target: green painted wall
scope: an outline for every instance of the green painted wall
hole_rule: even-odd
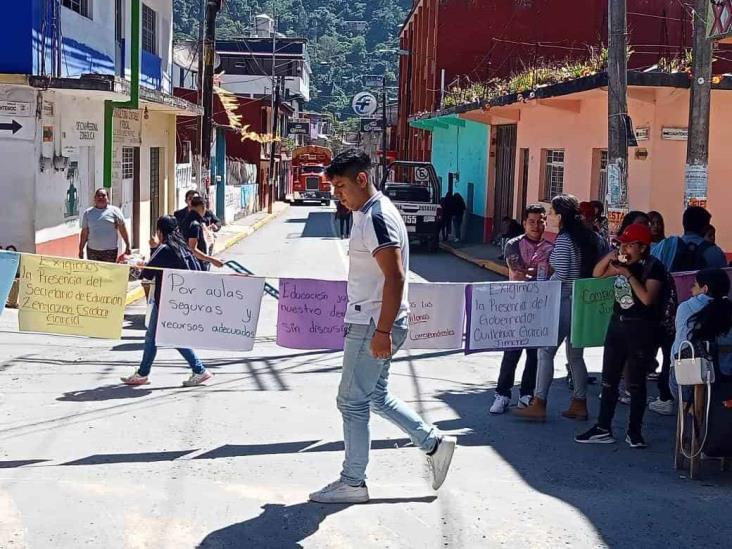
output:
[[[471,215],[467,227],[468,236],[471,241],[482,241],[486,215],[486,199],[488,183],[488,156],[490,133],[490,126],[470,121],[465,121],[465,127],[450,125],[446,128],[435,127],[432,133],[432,162],[438,175],[442,180],[442,194],[446,194],[448,187],[448,173],[458,173],[459,177],[454,184],[454,191],[460,193],[466,201]],[[441,120],[449,119],[457,117],[445,117]],[[472,186],[472,198],[470,191]]]

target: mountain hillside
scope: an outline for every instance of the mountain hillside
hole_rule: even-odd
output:
[[[361,76],[368,74],[386,74],[388,85],[396,85],[398,36],[399,29],[411,4],[411,0],[275,0],[279,32],[289,36],[305,37],[309,42],[308,46],[314,75],[311,84],[311,102],[305,107],[310,110],[331,112],[342,117],[350,116],[350,98],[362,88]],[[255,14],[272,13],[273,0],[227,0],[217,22],[217,38],[233,38],[247,35]],[[198,39],[198,28],[200,0],[173,0],[175,19],[175,34],[177,38]]]

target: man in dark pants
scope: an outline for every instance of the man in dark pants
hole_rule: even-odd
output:
[[[509,269],[509,280],[522,282],[539,280],[543,281],[549,278],[549,258],[553,249],[553,244],[543,238],[546,222],[546,210],[541,204],[533,204],[526,208],[523,217],[524,234],[508,241],[504,253]],[[504,351],[494,402],[490,409],[491,414],[502,414],[507,410],[510,404],[516,369],[522,353],[522,349]],[[519,407],[525,407],[529,405],[535,388],[537,364],[537,349],[526,349],[526,361],[520,389]]]
[[[196,195],[191,200],[191,209],[187,217],[187,226],[184,233],[185,239],[191,251],[195,253],[196,250],[204,255],[209,255],[209,245],[206,239],[207,226],[204,218],[206,211],[206,207],[205,202],[200,195]],[[210,263],[205,260],[201,261],[202,270],[210,271]]]

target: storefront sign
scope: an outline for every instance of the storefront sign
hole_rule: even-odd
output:
[[[650,128],[648,127],[643,127],[639,128],[636,128],[635,131],[636,140],[640,142],[641,141],[648,141],[650,137]]]
[[[688,128],[668,128],[662,128],[662,134],[661,136],[663,140],[682,141],[686,141],[688,138]]]
[[[384,131],[383,130],[382,118],[362,118],[360,121],[361,128],[361,132],[365,133],[378,132]]]
[[[609,208],[607,212],[609,231],[611,235],[616,235],[618,230],[627,211],[626,209],[618,208]]]
[[[114,112],[114,143],[119,144],[133,146],[139,146],[141,143],[141,119],[142,121],[141,111],[128,109],[116,109]]]
[[[31,103],[15,101],[0,101],[0,116],[6,116],[23,117],[30,116],[33,114],[31,110]]]
[[[288,133],[291,135],[308,135],[310,132],[310,121],[307,119],[293,119],[288,122]]]

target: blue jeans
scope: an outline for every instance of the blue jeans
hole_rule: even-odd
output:
[[[345,453],[341,481],[352,486],[359,486],[366,478],[366,472],[369,456],[370,442],[369,419],[371,410],[392,422],[408,435],[414,444],[425,452],[434,451],[440,437],[435,426],[426,424],[420,416],[403,402],[392,395],[388,387],[390,360],[377,360],[371,355],[370,344],[375,331],[375,325],[372,321],[370,325],[348,324],[344,352],[342,376],[337,397],[337,406],[343,418]],[[406,319],[392,328],[393,355],[399,350],[407,338]]]
[[[157,353],[157,347],[155,341],[155,337],[158,315],[157,305],[153,303],[146,333],[142,360],[138,370],[138,374],[144,377],[148,376]],[[177,348],[177,350],[190,365],[194,373],[199,374],[205,372],[205,367],[199,358],[192,349]]]
[[[574,385],[572,397],[576,399],[586,399],[588,375],[586,365],[583,357],[584,349],[573,347],[570,342],[571,334],[572,306],[571,285],[568,291],[563,285],[559,322],[558,345],[539,349],[538,354],[538,363],[536,385],[534,396],[546,401],[554,375],[554,359],[560,344],[565,341],[567,358]]]

